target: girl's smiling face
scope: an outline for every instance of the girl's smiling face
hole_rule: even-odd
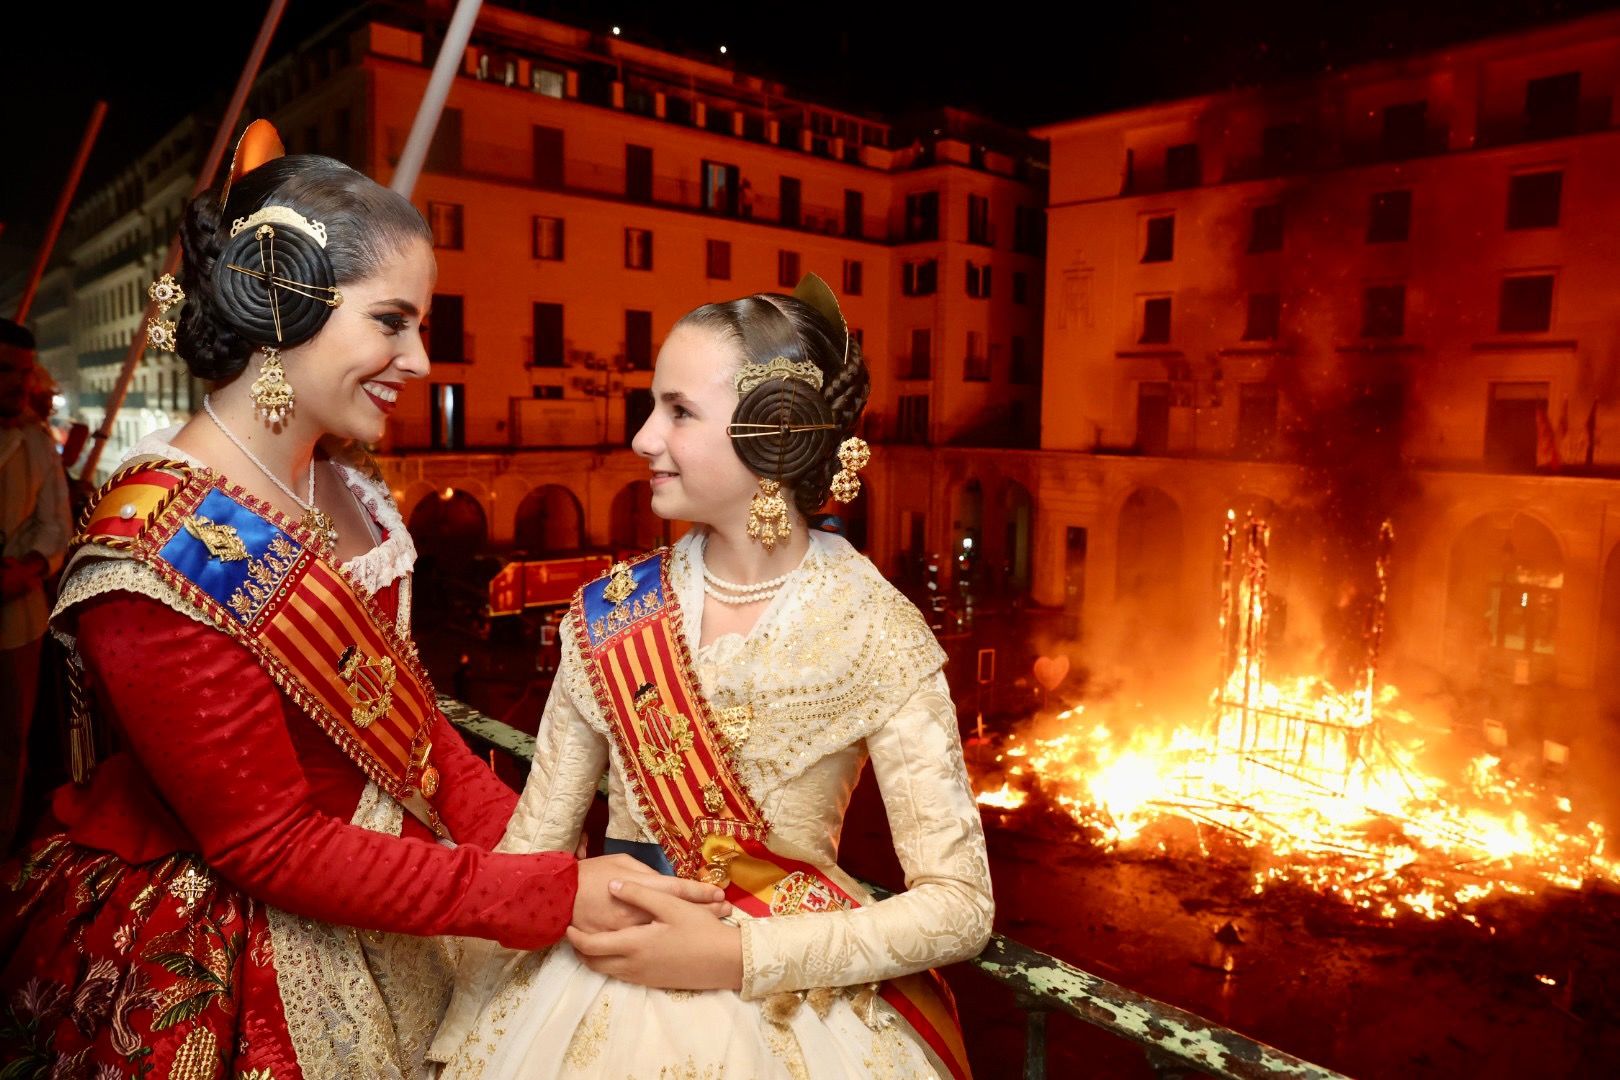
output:
[[[758,480],[736,454],[727,429],[739,399],[732,380],[743,359],[735,346],[712,330],[688,325],[674,328],[659,351],[652,383],[654,410],[631,443],[635,452],[646,458],[652,471],[652,510],[661,517],[718,527],[739,526],[745,521]]]

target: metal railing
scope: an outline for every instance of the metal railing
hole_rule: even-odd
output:
[[[1012,992],[1018,1008],[1025,1013],[1025,1059],[1021,1076],[1028,1080],[1046,1077],[1046,1018],[1053,1013],[1065,1014],[1139,1045],[1158,1078],[1182,1078],[1190,1071],[1237,1080],[1276,1077],[1302,1078],[1306,1080],[1344,1080],[1339,1073],[1285,1053],[1200,1016],[1133,991],[996,933],[982,952],[967,962],[971,968]],[[453,725],[524,764],[533,757],[535,739],[452,698],[440,696],[439,705]],[[876,896],[892,895],[888,890],[866,883]]]

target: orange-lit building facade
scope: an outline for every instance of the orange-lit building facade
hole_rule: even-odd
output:
[[[1038,419],[1045,147],[1029,136],[950,109],[904,124],[830,109],[795,98],[781,86],[713,64],[497,8],[485,7],[414,197],[435,231],[440,274],[428,338],[435,374],[402,397],[382,460],[409,515],[431,494],[479,505],[492,544],[535,552],[648,543],[663,533],[645,509],[644,466],[626,447],[650,407],[651,368],[664,334],[683,313],[703,303],[759,291],[787,291],[804,272],[817,271],[838,291],[875,376],[866,432],[876,442],[919,447],[1035,444]],[[342,155],[385,182],[398,156],[426,83],[433,44],[416,31],[374,20],[352,29],[341,46],[313,47],[264,74],[257,94],[295,149],[313,148]],[[932,453],[875,467],[856,525],[880,561],[947,542]],[[429,502],[421,524],[426,533],[445,525]]]
[[[1620,465],[1620,324],[1610,297],[1620,237],[1619,18],[1608,15],[1289,85],[1181,101],[1048,126],[1051,172],[1043,408],[1043,477],[1039,535],[1054,549],[1063,530],[1086,529],[1086,609],[1094,616],[1155,597],[1170,628],[1210,624],[1223,511],[1258,506],[1278,523],[1274,550],[1297,549],[1289,632],[1308,639],[1331,617],[1335,576],[1369,571],[1372,533],[1383,512],[1399,525],[1390,621],[1396,668],[1424,685],[1553,686],[1616,698],[1612,656],[1620,637],[1620,566],[1614,523]],[[1367,566],[1328,569],[1310,599],[1303,567],[1323,551],[1320,536],[1351,529]],[[1036,597],[1054,600],[1059,578],[1048,574]]]

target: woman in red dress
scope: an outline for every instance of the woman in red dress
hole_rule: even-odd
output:
[[[70,647],[85,714],[113,731],[119,750],[54,795],[52,827],[9,869],[0,892],[0,1057],[12,1077],[417,1077],[448,992],[445,934],[483,937],[525,949],[548,946],[574,925],[621,925],[636,919],[608,893],[609,878],[658,879],[625,855],[578,862],[570,853],[493,854],[516,797],[469,752],[439,712],[409,636],[412,545],[388,490],[354,447],[379,440],[399,393],[429,370],[420,335],[436,276],[429,231],[409,202],[331,159],[282,155],[272,128],[260,121],[245,135],[225,188],[194,201],[183,228],[185,305],[180,325],[155,322],[153,344],[178,349],[195,376],[213,385],[203,414],[136,447],[86,516],[66,573],[52,630]],[[711,887],[664,879],[686,900],[715,900]],[[159,303],[179,302],[179,287],[169,278],[153,286]]]

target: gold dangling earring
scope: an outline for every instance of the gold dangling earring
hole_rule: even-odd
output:
[[[759,481],[759,488],[750,503],[747,527],[747,535],[761,543],[768,552],[790,535],[791,525],[785,501],[780,493],[780,482],[762,477]]]
[[[858,471],[869,463],[871,454],[868,444],[859,437],[849,437],[838,447],[837,456],[843,468],[832,478],[831,493],[838,502],[848,505],[858,495],[861,487]]]
[[[262,349],[265,357],[257,377],[250,388],[250,397],[257,411],[265,415],[271,423],[279,423],[290,410],[294,401],[294,390],[285,378],[285,372],[277,349],[265,345]]]

